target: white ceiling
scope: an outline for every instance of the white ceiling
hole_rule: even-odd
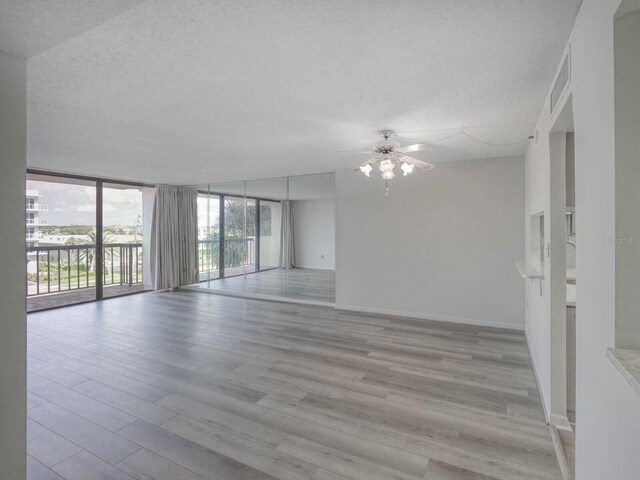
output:
[[[434,141],[434,149],[414,155],[432,163],[454,160],[523,154],[525,142],[508,148],[483,145],[460,135],[441,142],[462,127],[471,127],[469,133],[489,143],[512,143],[530,135],[572,26],[579,0],[429,0],[382,1],[190,0],[150,0],[125,10],[136,3],[119,0],[110,8],[92,13],[89,7],[79,11],[77,21],[51,12],[52,37],[66,41],[28,60],[28,166],[39,168],[153,182],[189,184],[333,171],[357,166],[366,156],[336,154],[332,151],[370,148],[380,127],[391,127],[418,141]],[[72,26],[97,24],[105,18],[109,20],[73,38]],[[38,52],[48,42],[39,41],[25,51]],[[62,2],[95,6],[100,2]]]
[[[28,58],[38,54],[109,20],[143,2],[145,0],[47,0],[0,0],[0,50],[22,58]]]

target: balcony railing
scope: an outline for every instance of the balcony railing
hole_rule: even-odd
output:
[[[35,296],[96,287],[95,277],[96,247],[93,243],[77,245],[41,246],[27,247],[27,296]],[[142,243],[115,243],[103,245],[103,286],[142,284]],[[255,238],[225,239],[225,269],[231,269],[255,264]],[[219,270],[219,240],[198,240],[199,272],[206,273]]]
[[[96,246],[92,244],[76,245],[46,246],[27,247],[27,295],[32,296],[95,287]],[[142,243],[122,244],[106,244],[103,248],[103,285],[134,285],[142,282]]]
[[[45,212],[43,211],[48,211],[48,205],[38,204],[26,204],[26,210],[29,211],[35,212],[36,211],[40,211]]]
[[[252,237],[239,239],[227,238],[224,242],[224,263],[225,269],[247,266],[255,264],[255,239]],[[198,251],[199,269],[200,273],[206,273],[219,270],[220,248],[220,242],[217,238],[213,240],[198,240]]]

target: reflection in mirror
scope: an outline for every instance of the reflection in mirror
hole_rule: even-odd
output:
[[[281,278],[280,263],[282,202],[286,197],[286,178],[277,178],[273,179],[265,179],[247,182],[247,199],[251,206],[255,208],[252,212],[255,216],[255,222],[256,262],[255,268],[251,274],[246,274],[246,292],[252,294],[275,296],[281,297],[285,295],[286,282]]]
[[[217,279],[220,273],[219,268],[219,259],[220,231],[219,227],[220,211],[220,203],[219,196],[210,194],[208,184],[197,188],[199,192],[197,204],[198,216],[198,246],[199,278],[201,282],[208,282],[212,279]]]
[[[224,197],[224,247],[223,251],[224,255],[224,269],[221,276],[226,277],[231,277],[244,274],[245,268],[250,265],[253,247],[253,239],[247,239],[247,216],[245,198],[226,195]]]
[[[222,292],[284,298],[332,304],[335,300],[335,221],[334,174],[304,176],[206,185],[199,188],[200,194],[198,202],[200,283],[197,287]]]
[[[335,183],[334,174],[319,174],[293,177],[289,177],[290,233],[288,248],[292,253],[291,260],[293,267],[289,269],[287,279],[287,297],[310,301],[333,303],[335,299]]]

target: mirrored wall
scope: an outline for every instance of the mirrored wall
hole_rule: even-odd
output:
[[[286,299],[331,304],[335,303],[335,181],[333,173],[237,182],[199,185],[198,214],[199,283],[193,287],[217,293]]]

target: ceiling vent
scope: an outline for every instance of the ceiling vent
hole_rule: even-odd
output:
[[[571,76],[570,51],[565,57],[561,68],[556,78],[550,97],[550,106],[551,114],[553,114],[557,106],[560,99],[570,83]]]

